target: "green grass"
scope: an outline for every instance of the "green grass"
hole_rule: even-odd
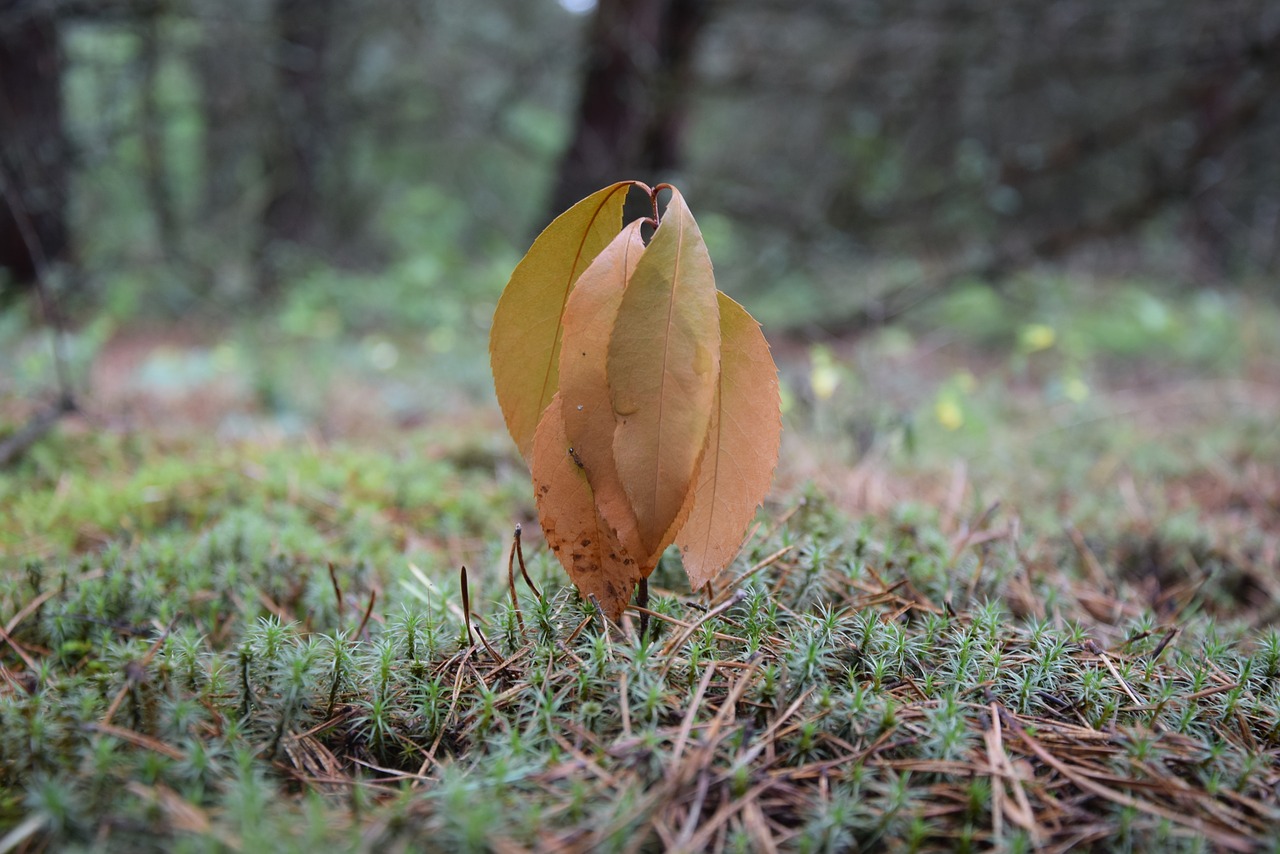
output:
[[[179,430],[133,429],[111,402],[50,434],[0,480],[0,850],[383,850],[387,848],[754,851],[927,850],[1268,850],[1280,846],[1280,468],[1280,437],[1270,394],[1275,342],[1259,334],[1219,360],[1162,332],[1130,354],[1086,333],[1094,316],[1143,302],[1132,290],[1082,299],[1077,312],[1054,315],[1054,343],[1044,348],[1044,305],[1064,305],[1050,282],[1026,311],[998,319],[964,311],[971,292],[937,308],[949,318],[944,344],[926,327],[891,328],[857,343],[781,359],[790,403],[779,484],[746,547],[709,599],[688,592],[674,552],[655,571],[650,637],[638,638],[638,613],[614,627],[576,596],[538,538],[527,474],[475,383],[483,365],[459,343],[452,386],[420,370],[423,343],[340,330],[325,338],[310,320],[276,338],[253,327],[149,357],[135,371],[153,395],[135,404],[143,422],[183,415],[213,386],[234,388],[216,419]],[[0,349],[25,355],[1,410],[12,424],[45,374],[38,345],[16,329],[0,330]],[[522,522],[530,574],[541,596],[521,582],[515,611],[507,584],[510,531]],[[1170,323],[1198,323],[1195,296],[1167,305]],[[329,310],[323,300],[289,309],[297,316]],[[1154,363],[1163,365],[1155,383],[1131,384]],[[1274,307],[1258,306],[1251,323],[1271,325]]]
[[[520,622],[506,600],[502,531],[529,509],[519,477],[414,455],[410,448],[150,446],[141,440],[86,435],[55,440],[51,471],[37,454],[6,476],[0,606],[8,634],[0,694],[0,828],[41,847],[366,850],[423,841],[476,851],[499,843],[621,850],[683,845],[757,851],[763,835],[793,850],[837,850],[851,846],[969,849],[1076,843],[1135,848],[1193,848],[1264,840],[1277,827],[1275,754],[1280,746],[1280,634],[1218,613],[1213,580],[1168,607],[1154,608],[1125,580],[1105,594],[1080,579],[1079,556],[1063,538],[1024,543],[1005,532],[998,513],[977,531],[945,530],[929,508],[905,506],[886,519],[849,519],[811,489],[773,506],[711,609],[679,590],[678,568],[659,569],[652,639],[610,629],[568,589],[544,552],[529,555],[541,599],[522,587]],[[467,640],[453,556],[471,561],[473,619],[488,645]],[[1013,777],[991,770],[1007,760]]]

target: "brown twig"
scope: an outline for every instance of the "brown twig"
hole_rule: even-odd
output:
[[[344,621],[344,600],[342,591],[335,567],[332,561],[328,561],[328,572],[335,595],[337,610],[338,627],[341,631]]]
[[[370,598],[360,623],[353,637],[359,638],[364,631],[373,611],[377,596],[377,591],[375,589],[370,591]]]
[[[527,570],[521,543],[522,526],[518,523],[515,527],[514,537],[515,539],[515,552],[523,579],[533,592],[538,599],[542,600],[543,596],[539,589],[532,580]]]
[[[520,535],[521,526],[517,524],[515,530],[512,547],[508,555],[508,563],[507,572],[509,593],[521,636],[525,635],[525,626],[517,596],[514,571],[515,565],[515,556],[518,546]]]
[[[466,567],[463,565],[460,570],[460,586],[463,603],[464,620],[469,640],[473,645],[475,641],[472,633],[472,625],[469,593]],[[477,625],[474,630],[484,647],[495,661],[502,661],[502,657],[491,646]]]

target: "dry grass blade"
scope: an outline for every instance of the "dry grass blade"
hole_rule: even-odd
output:
[[[176,617],[161,632],[142,659],[138,662],[132,662],[126,666],[126,683],[121,688],[97,725],[103,727],[110,726],[115,714],[131,689],[139,682],[146,678],[146,668],[152,661],[173,628],[177,621]]]
[[[1255,841],[1250,837],[1244,836],[1229,828],[1224,828],[1197,816],[1184,814],[1097,783],[1085,775],[1077,771],[1048,751],[1033,737],[1002,707],[997,705],[997,710],[1003,721],[1019,738],[1034,755],[1081,789],[1117,804],[1130,807],[1184,826],[1204,835],[1216,844],[1227,850],[1247,852],[1255,850]]]
[[[661,655],[666,659],[659,673],[660,677],[665,677],[674,661],[673,652],[681,647],[702,625],[729,610],[741,602],[745,597],[740,593],[736,593],[727,601],[722,603],[701,616],[699,620],[690,624],[664,646]]]
[[[1027,831],[1034,847],[1041,847],[1043,837],[1035,821],[1035,817],[1019,776],[1004,749],[1002,726],[998,705],[994,702],[990,704],[991,727],[985,733],[989,766],[992,774],[992,833],[996,842],[1000,843],[1003,838],[1003,816],[1008,813],[1010,820]],[[1006,784],[1013,792],[1014,804],[1006,804]]]

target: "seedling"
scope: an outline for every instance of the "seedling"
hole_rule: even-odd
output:
[[[699,589],[716,577],[736,555],[748,525],[769,486],[777,459],[781,427],[777,371],[759,326],[741,306],[716,290],[711,262],[695,220],[675,187],[627,181],[608,186],[575,204],[544,230],[517,266],[496,309],[490,341],[491,361],[498,398],[511,436],[530,465],[543,534],[585,599],[594,599],[615,622],[670,544],[679,544],[692,588]],[[649,195],[654,213],[620,228],[624,200],[633,187]],[[659,215],[659,193],[671,192],[664,214]],[[648,224],[654,231],[646,244],[642,230]]]

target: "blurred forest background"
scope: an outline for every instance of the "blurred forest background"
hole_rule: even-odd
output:
[[[383,850],[434,845],[446,850],[1280,850],[1280,0],[0,0],[0,850]],[[678,184],[705,235],[719,286],[761,321],[779,367],[784,432],[772,493],[718,594],[696,603],[673,548],[653,574],[654,644],[615,633],[572,595],[540,532],[528,471],[502,426],[486,351],[495,302],[537,232],[576,199],[623,179]],[[523,541],[533,591],[515,587],[512,528]]]
[[[0,0],[0,338],[16,339],[57,308],[70,318],[70,361],[96,351],[122,324],[157,323],[204,329],[270,318],[281,334],[315,338],[411,334],[435,353],[482,349],[493,304],[514,262],[549,218],[593,189],[622,178],[679,183],[700,219],[724,289],[750,306],[775,339],[830,340],[950,299],[935,322],[998,316],[1020,277],[1102,277],[1139,291],[1134,314],[1150,320],[1166,294],[1269,292],[1280,267],[1280,6],[1267,0],[1221,2],[1066,0],[978,3],[949,0],[557,0],[219,0]],[[379,339],[365,347],[385,363],[401,352]],[[16,356],[0,375],[12,393],[23,370]],[[1057,303],[1070,303],[1074,285],[1063,285]],[[45,309],[30,284],[44,282]]]

